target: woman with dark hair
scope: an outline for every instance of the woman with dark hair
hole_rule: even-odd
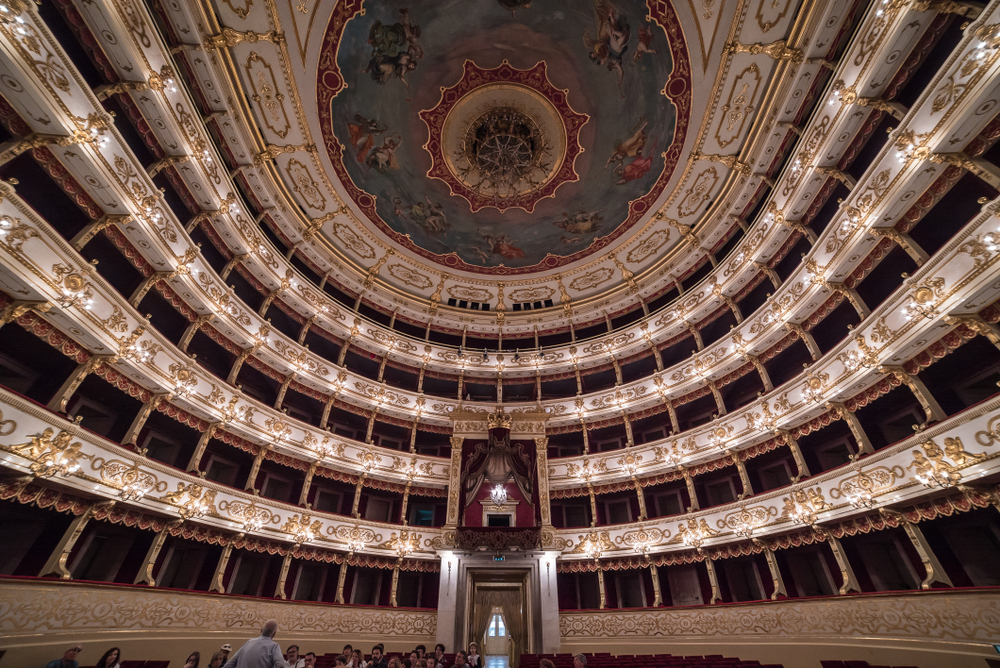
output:
[[[112,647],[104,653],[95,665],[95,668],[119,668],[121,660],[121,655],[119,647]]]
[[[200,661],[200,652],[195,651],[191,653],[184,664],[183,663],[183,668],[198,668]]]

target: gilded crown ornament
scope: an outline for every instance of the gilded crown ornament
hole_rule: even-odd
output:
[[[487,414],[487,423],[489,429],[511,429],[513,419],[511,414],[505,413],[501,407],[497,407],[493,414]]]

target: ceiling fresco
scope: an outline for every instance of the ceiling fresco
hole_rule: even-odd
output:
[[[651,211],[674,170],[688,129],[691,87],[687,49],[673,9],[666,3],[656,10],[631,0],[535,0],[529,4],[512,0],[427,2],[340,2],[326,31],[317,78],[318,103],[325,147],[348,197],[378,229],[408,250],[452,269],[491,274],[525,274],[561,267],[603,249]]]

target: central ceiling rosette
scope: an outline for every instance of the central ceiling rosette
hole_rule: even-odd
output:
[[[452,87],[442,90],[441,99],[435,107],[419,114],[427,126],[430,139],[424,146],[433,161],[427,176],[441,180],[449,186],[451,194],[468,200],[472,213],[489,206],[504,211],[513,206],[532,213],[537,200],[554,196],[559,185],[580,179],[574,168],[575,159],[583,150],[579,142],[580,131],[590,118],[574,111],[567,102],[567,91],[556,89],[547,78],[545,62],[539,62],[529,70],[518,70],[505,61],[495,69],[484,69],[466,60],[462,79]]]

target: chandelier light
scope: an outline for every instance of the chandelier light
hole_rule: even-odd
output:
[[[914,293],[910,300],[903,308],[903,315],[907,321],[921,317],[932,319],[938,314],[933,304],[934,298],[933,290],[927,287],[920,287]]]
[[[141,500],[152,488],[154,484],[154,479],[150,476],[141,472],[138,461],[133,463],[133,467],[122,475],[122,482],[124,483],[119,493],[120,498],[127,502],[135,502]],[[140,454],[145,455],[146,450],[144,448]]]
[[[874,494],[875,484],[871,477],[859,469],[859,475],[853,480],[853,484],[851,488],[846,494],[847,499],[854,508],[859,509],[872,509],[875,504]]]
[[[208,509],[208,505],[204,501],[199,498],[189,498],[187,501],[178,507],[178,511],[181,517],[186,520],[202,518],[206,513]]]
[[[506,504],[508,500],[508,495],[506,489],[501,483],[493,487],[491,491],[490,496],[492,503],[497,506],[502,506]]]
[[[49,478],[57,476],[68,477],[79,471],[81,467],[75,457],[65,451],[61,451],[54,454],[51,458],[45,457],[31,465],[32,472],[39,478]]]

